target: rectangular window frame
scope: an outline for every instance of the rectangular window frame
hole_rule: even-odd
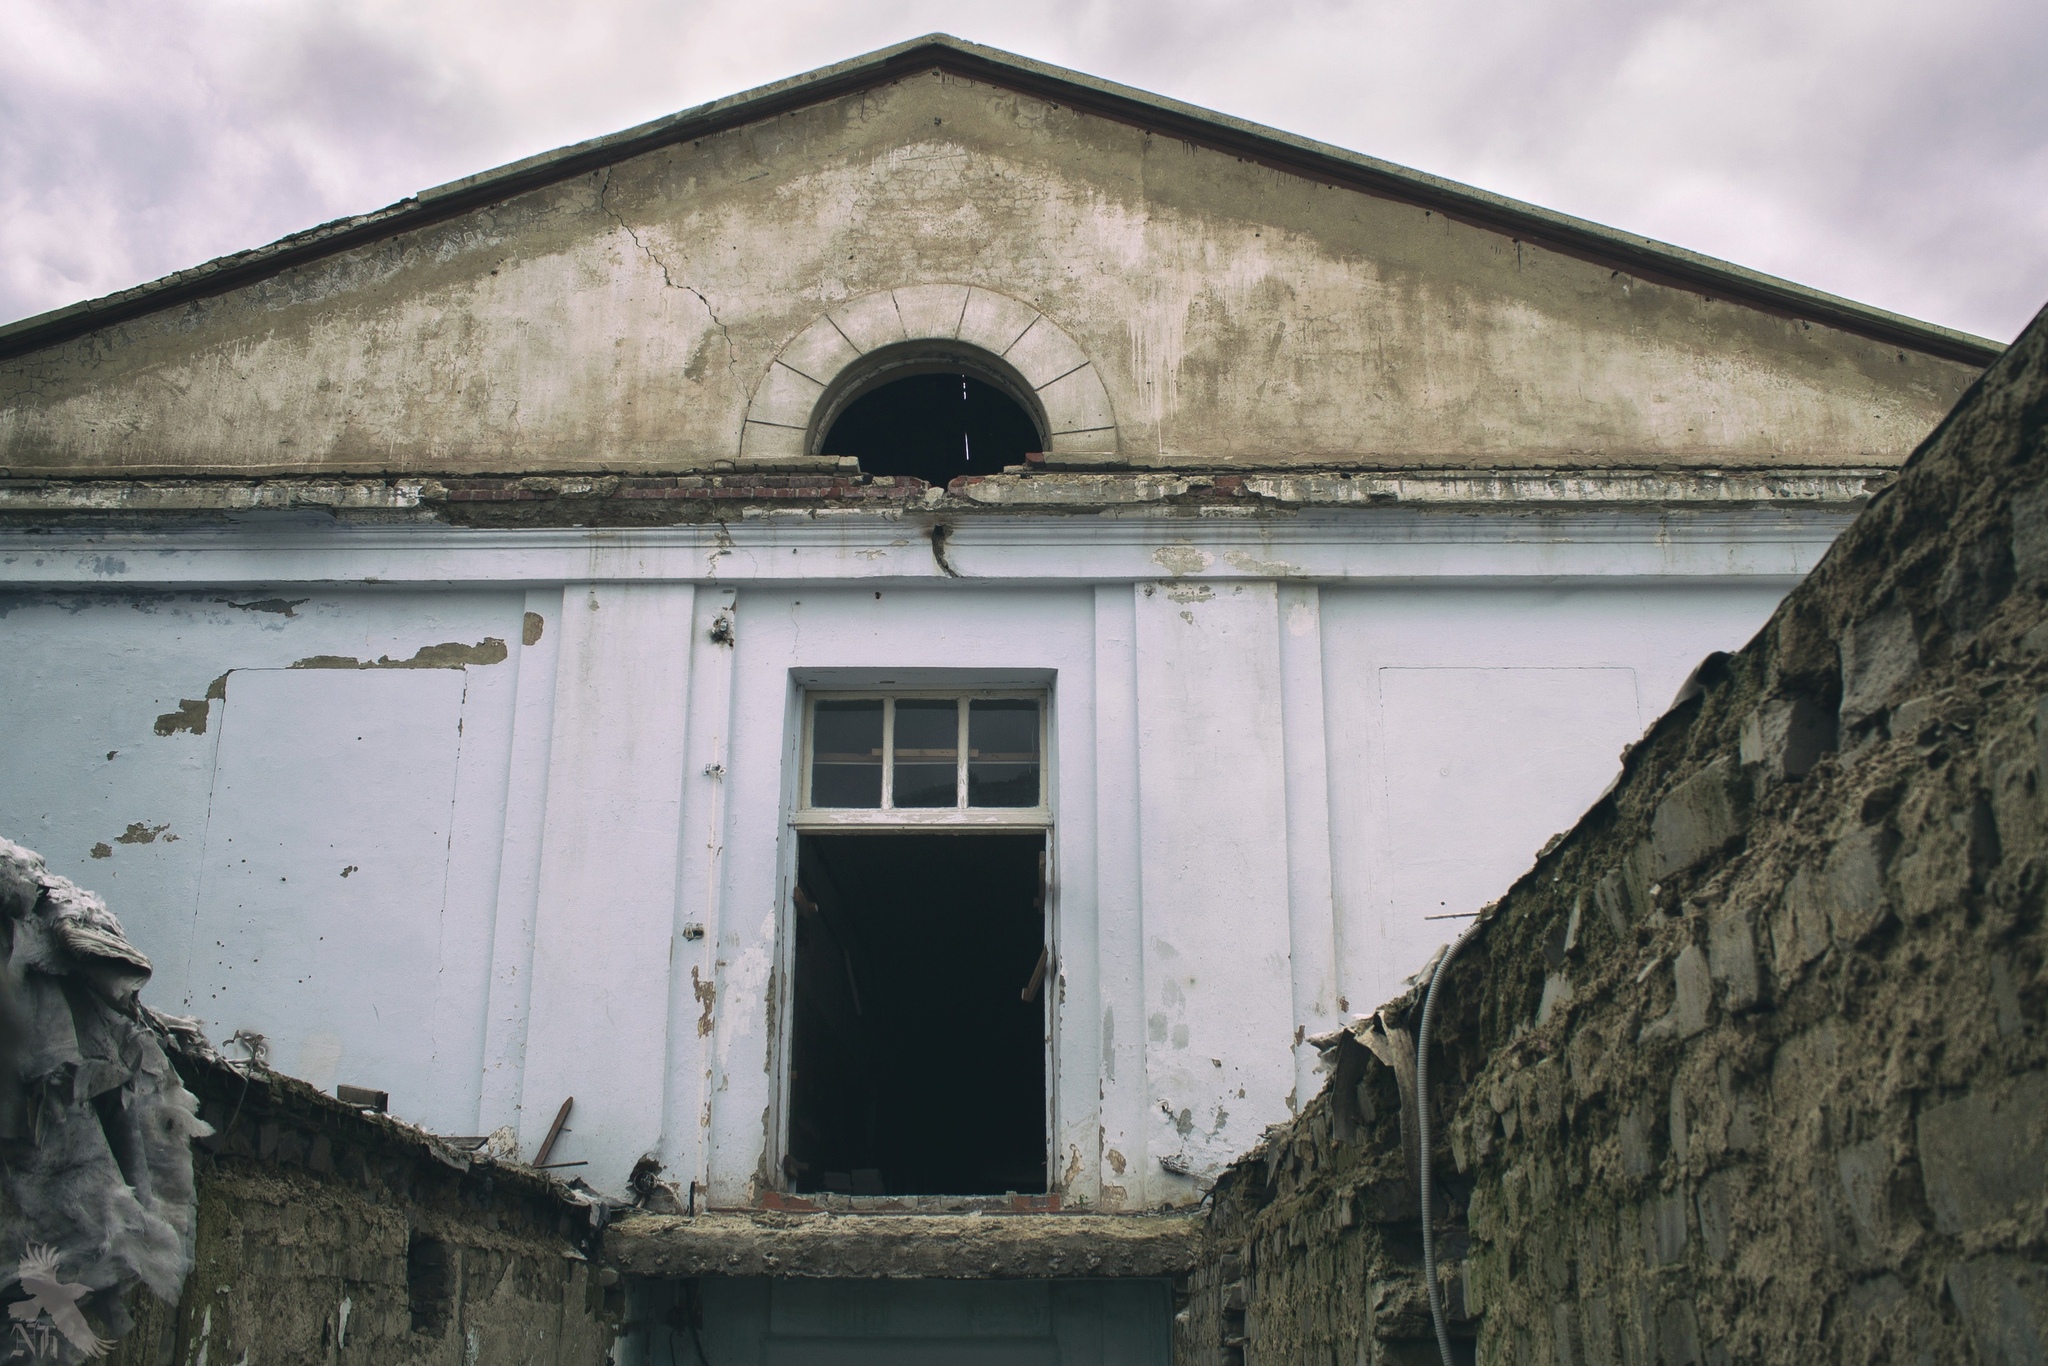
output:
[[[801,699],[800,759],[796,800],[790,824],[798,830],[862,829],[867,830],[958,829],[1040,831],[1052,829],[1051,791],[1053,779],[1050,757],[1051,697],[1045,688],[916,688],[804,689]],[[1030,700],[1037,704],[1039,791],[1037,805],[1030,807],[975,807],[966,805],[970,749],[968,745],[969,703],[976,700]],[[875,808],[814,807],[809,803],[813,789],[814,727],[818,701],[881,700],[884,704],[882,806]],[[894,736],[895,703],[900,700],[956,700],[960,702],[956,758],[956,806],[900,808],[893,806]]]

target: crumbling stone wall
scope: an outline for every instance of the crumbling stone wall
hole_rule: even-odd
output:
[[[1650,1366],[1740,1362],[2042,1362],[2048,1338],[2048,931],[2048,315],[2043,315],[1971,393],[1745,650],[1706,662],[1687,696],[1626,756],[1621,782],[1500,901],[1446,977],[1433,1071],[1447,1294],[1460,1350],[1483,1362]],[[1414,993],[1332,1042],[1333,1085],[1219,1185],[1210,1221],[1217,1246],[1176,1329],[1184,1362],[1434,1361],[1416,1267],[1414,1104],[1402,1054],[1420,1010]]]
[[[214,1133],[197,1144],[198,1223],[195,1267],[175,1308],[138,1292],[133,1308],[137,1324],[109,1359],[118,1366],[205,1362],[321,1363],[348,1362],[597,1366],[606,1360],[617,1309],[616,1277],[601,1271],[592,1212],[538,1173],[470,1154],[377,1115],[357,1111],[295,1080],[185,1052],[174,1058]]]

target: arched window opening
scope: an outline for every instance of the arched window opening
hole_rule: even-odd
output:
[[[939,487],[963,475],[988,475],[1023,462],[1026,453],[1044,449],[1038,426],[1022,405],[998,385],[957,368],[933,368],[882,383],[853,399],[833,418],[822,444],[821,454],[856,457],[864,473],[912,476]]]

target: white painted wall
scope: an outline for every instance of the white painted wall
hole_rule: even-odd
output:
[[[577,1101],[558,1156],[614,1190],[643,1152],[725,1204],[753,1200],[779,1160],[795,722],[804,686],[1044,685],[1052,704],[1054,1168],[1070,1196],[1114,1209],[1185,1200],[1317,1083],[1302,1038],[1391,996],[1465,914],[1498,893],[1608,782],[1617,752],[1658,714],[1702,654],[1743,643],[1841,525],[1837,517],[1736,511],[1720,517],[1387,515],[1214,525],[1158,519],[976,521],[953,529],[945,575],[920,528],[876,518],[622,532],[257,527],[119,538],[0,540],[0,700],[10,721],[0,827],[109,900],[158,967],[150,1002],[268,1038],[273,1064],[311,1079],[387,1088],[401,1115],[445,1133],[515,1126],[530,1156],[564,1096]],[[399,662],[446,643],[471,647],[441,668],[290,667],[313,658]]]

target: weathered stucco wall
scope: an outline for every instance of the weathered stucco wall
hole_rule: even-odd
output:
[[[2048,324],[2040,318],[1746,650],[1703,667],[1700,693],[1670,712],[1630,754],[1623,782],[1511,890],[1446,976],[1433,1063],[1447,1285],[1456,1335],[1486,1363],[2041,1362],[2048,1339],[2048,1037],[2043,1031],[2048,784]],[[1223,1182],[1212,1223],[1221,1255],[1201,1273],[1178,1333],[1183,1361],[1433,1361],[1418,1272],[1411,1036],[1420,1003],[1413,992],[1338,1039],[1334,1085]]]
[[[955,75],[931,72],[663,150],[0,364],[0,474],[53,475],[706,469],[741,456],[742,422],[777,353],[827,311],[886,290],[941,283],[974,285],[1035,307],[1068,332],[1105,383],[1121,459],[1145,466],[1887,465],[1901,458],[1961,392],[1975,368],[1636,277],[1412,205],[1332,186]],[[857,337],[873,321],[839,319]]]
[[[212,1038],[260,1032],[284,1072],[389,1091],[396,1114],[446,1134],[514,1127],[531,1156],[565,1097],[576,1109],[558,1155],[613,1192],[646,1152],[719,1205],[747,1205],[777,1187],[787,1058],[791,768],[802,687],[1027,686],[1050,690],[1054,873],[1053,1163],[1063,1195],[1101,1210],[1183,1203],[1314,1088],[1312,1035],[1386,994],[1449,926],[1423,917],[1467,886],[1501,884],[1606,784],[1615,758],[1707,649],[1740,643],[1826,548],[1840,521],[1785,513],[1452,517],[1360,510],[1335,519],[987,519],[957,524],[939,562],[926,535],[895,520],[759,519],[725,528],[543,532],[291,525],[35,534],[0,539],[0,691],[12,728],[0,813],[67,873],[106,886],[159,974],[152,999],[202,1019]]]
[[[246,1076],[201,1056],[176,1059],[215,1133],[197,1144],[199,1209],[196,1265],[175,1308],[136,1293],[136,1326],[109,1358],[113,1366],[158,1366],[167,1362],[505,1364],[523,1366],[597,1366],[606,1361],[619,1299],[606,1310],[606,1279],[595,1259],[600,1240],[588,1206],[572,1202],[540,1175],[459,1152],[377,1117],[357,1113],[299,1083],[259,1071]]]

